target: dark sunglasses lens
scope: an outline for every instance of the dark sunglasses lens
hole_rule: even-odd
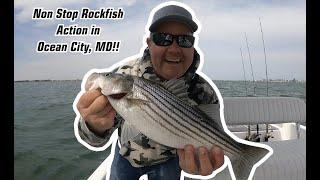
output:
[[[173,37],[169,34],[160,33],[156,33],[152,35],[154,36],[152,37],[155,44],[159,46],[167,46],[171,44],[172,44],[173,40]]]
[[[194,42],[194,37],[189,35],[181,35],[180,37],[179,35],[178,42],[179,46],[186,48],[189,48],[193,46]]]
[[[159,46],[168,46],[172,44],[173,42],[173,35],[164,33],[154,33],[152,36],[152,38],[155,44]],[[177,42],[179,46],[185,48],[189,48],[193,46],[194,42],[194,37],[190,35],[178,35],[176,39]]]

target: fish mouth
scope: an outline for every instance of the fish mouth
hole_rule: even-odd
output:
[[[108,96],[114,99],[119,100],[126,96],[128,93],[116,93],[118,94],[114,94],[108,95]]]

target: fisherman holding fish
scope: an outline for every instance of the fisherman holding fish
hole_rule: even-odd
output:
[[[117,69],[117,73],[125,73],[132,74],[159,82],[182,77],[189,86],[188,92],[191,102],[199,104],[208,103],[218,103],[218,99],[210,85],[195,72],[200,62],[199,55],[193,46],[194,42],[193,34],[198,28],[197,24],[193,21],[190,13],[185,9],[179,6],[171,5],[158,10],[153,17],[152,23],[149,29],[151,33],[147,41],[148,47],[145,51],[142,57],[132,62]],[[191,145],[186,145],[184,149],[174,149],[157,143],[142,134],[138,134],[135,138],[126,142],[121,142],[122,146],[119,153],[116,152],[110,179],[137,179],[142,175],[137,167],[148,170],[144,173],[155,172],[157,174],[149,174],[149,180],[153,176],[163,176],[154,179],[179,179],[181,168],[187,173],[205,175],[209,175],[216,169],[223,165],[224,159],[223,151],[217,146],[213,146],[211,150],[203,147],[196,148]],[[79,131],[85,141],[93,146],[103,146],[109,139],[115,129],[119,127],[119,133],[121,136],[121,128],[124,122],[117,114],[108,101],[107,97],[102,94],[99,90],[92,90],[85,93],[80,99],[77,106],[82,117],[80,121]],[[129,161],[132,167],[129,167]]]
[[[118,180],[137,179],[144,174],[148,174],[148,179],[166,179],[179,180],[181,169],[190,174],[203,175],[209,175],[216,169],[222,166],[224,162],[224,150],[216,144],[205,147],[203,146],[197,147],[187,144],[180,148],[175,148],[159,143],[161,141],[168,142],[172,139],[164,133],[160,134],[155,131],[149,134],[156,134],[153,139],[141,132],[148,132],[148,124],[138,121],[143,118],[142,113],[133,114],[127,113],[121,113],[115,110],[115,102],[128,95],[127,91],[107,96],[105,87],[111,91],[125,84],[115,78],[114,82],[101,80],[100,75],[92,75],[87,80],[86,91],[78,101],[77,107],[81,115],[78,127],[80,137],[91,146],[100,147],[106,144],[114,131],[118,128],[119,140],[122,148],[116,147],[115,154],[111,169],[110,180]],[[184,101],[192,106],[211,104],[219,105],[218,99],[212,87],[200,76],[196,72],[200,62],[200,56],[194,47],[194,38],[193,34],[198,28],[189,11],[178,5],[169,5],[159,9],[154,13],[150,27],[150,35],[147,39],[147,46],[142,57],[133,60],[115,69],[113,73],[136,76],[154,82],[171,87]],[[156,105],[148,105],[151,111],[145,111],[151,119],[159,117],[159,124],[171,123],[163,117],[170,117],[170,109],[162,107],[164,113],[154,109],[161,107]],[[155,86],[148,87],[142,83],[136,88],[146,92],[137,93],[131,100],[137,99],[145,93],[162,88]],[[231,152],[241,153],[241,146],[231,139],[223,139],[227,143],[231,143],[230,147],[223,147]],[[180,136],[178,130],[168,126],[167,130]],[[122,76],[130,82],[139,80],[128,76]],[[136,127],[133,126],[134,122],[127,122],[126,118],[136,120]],[[188,128],[183,136],[187,137],[192,128]],[[156,101],[162,98],[156,94],[152,98]],[[185,87],[178,87],[182,80]],[[174,100],[168,95],[169,103]],[[203,127],[205,133],[210,130]],[[220,138],[223,130],[220,126]],[[202,137],[213,137],[206,134]],[[200,139],[199,144],[206,141]],[[219,107],[215,113],[219,114]],[[96,80],[100,78],[100,83]]]

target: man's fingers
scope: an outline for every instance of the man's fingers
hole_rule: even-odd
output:
[[[105,117],[109,119],[114,120],[114,119],[116,115],[116,111],[112,108],[106,115]]]
[[[110,105],[108,105],[108,102],[107,105],[104,107],[105,108],[96,114],[98,117],[102,117],[107,115],[111,110],[114,110],[112,106]]]
[[[95,99],[91,105],[89,106],[88,111],[92,114],[98,113],[103,110],[104,110],[104,109],[109,103],[109,106],[111,106],[108,101],[106,96],[102,95],[99,96],[99,97]]]
[[[186,168],[185,170],[189,173],[193,174],[197,174],[198,172],[197,164],[196,163],[194,153],[195,155],[195,151],[192,145],[186,145],[184,150],[185,154],[185,164]]]
[[[98,124],[99,122],[98,126],[99,124],[99,129],[109,129],[113,126],[114,122],[109,116],[111,116],[108,114],[113,114],[113,113],[111,110],[107,115],[107,116],[97,118],[96,121]]]
[[[89,115],[85,118],[90,119],[90,122],[89,120],[87,121],[90,126],[91,129],[90,130],[94,131],[96,133],[101,134],[108,129],[110,129],[114,124],[114,120],[116,113],[116,111],[112,108],[110,111],[103,116],[99,116],[95,114],[93,115]]]
[[[99,91],[101,90],[90,90],[92,91],[85,92],[80,98],[78,102],[77,107],[78,109],[83,108],[88,108],[96,98],[102,95],[103,94]]]
[[[206,148],[202,147],[201,146],[198,150],[199,156],[198,154],[199,160],[199,171],[200,175],[207,176],[205,175],[210,175],[213,171],[213,167],[210,160],[208,150]]]
[[[215,170],[222,166],[224,163],[224,154],[223,150],[219,147],[217,146],[213,146],[211,150],[211,161],[212,159],[213,170]]]
[[[223,151],[220,147],[216,146],[212,146],[214,147],[209,151],[204,147],[199,147],[198,149],[198,153],[195,153],[195,148],[191,145],[187,145],[182,149],[177,149],[177,151],[179,158],[179,164],[181,168],[182,169],[186,172],[192,174],[197,174],[205,176],[209,175],[215,170],[222,166],[224,162],[224,155]]]
[[[185,154],[184,149],[177,149],[177,151],[179,158],[179,165],[181,169],[185,169],[186,168],[185,165]]]

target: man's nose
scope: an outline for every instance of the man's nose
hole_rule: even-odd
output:
[[[172,44],[168,47],[168,51],[174,53],[181,53],[181,49],[176,40],[177,39],[174,39]]]

